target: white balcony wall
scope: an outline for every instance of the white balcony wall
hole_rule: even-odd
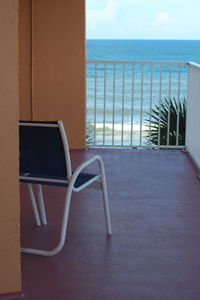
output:
[[[200,65],[198,64],[193,63],[189,63],[188,74],[188,102],[187,111],[186,134],[186,147],[197,166],[200,170],[200,133],[199,135],[200,127]]]

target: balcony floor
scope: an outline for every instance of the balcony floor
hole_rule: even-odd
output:
[[[22,254],[22,281],[24,298],[30,300],[85,300],[104,300],[109,299],[132,300],[196,300],[200,299],[200,183],[196,178],[196,171],[188,156],[180,151],[152,150],[117,150],[97,149],[93,150],[72,152],[72,158],[75,166],[79,163],[97,153],[101,155],[105,163],[112,218],[113,234],[112,238],[107,238],[105,229],[101,195],[100,191],[86,190],[74,195],[71,206],[68,230],[66,243],[61,253],[56,256],[47,258],[32,255]],[[48,249],[53,248],[57,241],[56,237],[59,231],[61,211],[63,206],[64,188],[44,187],[49,224],[48,227],[36,228],[33,217],[25,186],[21,184],[21,237],[23,247],[42,247]]]

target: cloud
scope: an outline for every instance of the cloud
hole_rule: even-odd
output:
[[[108,1],[104,8],[102,9],[88,9],[87,12],[87,27],[90,32],[94,32],[98,29],[99,30],[102,28],[106,28],[106,26],[109,30],[111,26],[112,28],[116,20],[118,20],[120,13],[121,13],[123,0],[108,0]]]
[[[87,0],[88,2],[86,13],[87,15],[87,38],[157,38],[199,38],[199,30],[200,26],[199,9],[186,0],[170,0],[166,1],[154,0],[150,1],[144,0],[94,0]],[[189,0],[194,2],[198,1],[196,6],[200,7],[199,0]],[[180,11],[180,2],[183,1],[183,4]]]
[[[109,1],[106,6],[102,13],[102,17],[104,20],[108,20],[115,19],[117,16],[120,10],[121,2],[123,1],[119,0],[109,0]]]
[[[88,22],[96,20],[96,24],[98,22],[109,21],[109,22],[116,18],[118,14],[120,11],[122,0],[109,0],[106,5],[104,9],[91,9],[87,10],[87,14]]]
[[[175,22],[176,21],[174,17],[172,17],[169,13],[165,12],[156,12],[152,24],[170,24]]]
[[[164,34],[172,32],[175,24],[177,22],[175,18],[167,12],[160,11],[155,13],[152,21],[149,22],[147,32],[152,35],[160,33],[160,34]]]
[[[155,16],[155,22],[160,23],[173,23],[175,21],[174,18],[171,17],[168,13],[164,12],[157,12]]]

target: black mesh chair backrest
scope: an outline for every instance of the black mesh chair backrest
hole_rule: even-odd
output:
[[[56,177],[67,177],[67,173],[65,156],[63,144],[62,139],[60,132],[59,127],[49,127],[31,126],[32,123],[35,124],[41,123],[49,125],[55,125],[59,123],[55,122],[34,122],[20,121],[19,124],[20,150],[20,174],[27,173],[40,176],[41,175],[51,176]],[[28,126],[23,126],[24,123],[29,123]]]

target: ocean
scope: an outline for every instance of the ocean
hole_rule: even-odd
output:
[[[107,60],[148,61],[178,61],[187,62],[191,61],[195,62],[200,63],[200,40],[86,40],[86,56],[87,60]]]
[[[103,63],[96,64],[87,64],[87,70],[86,74],[87,82],[87,123],[92,132],[94,145],[123,146],[146,145],[147,121],[148,115],[156,105],[160,105],[161,101],[167,98],[175,98],[181,101],[187,98],[187,81],[188,69],[186,65],[175,65],[165,64],[161,66],[157,62],[193,62],[200,63],[200,40],[86,40],[86,60],[91,61],[134,61],[141,62],[134,65],[130,64],[115,64],[110,63],[105,66]],[[155,65],[147,64],[143,65],[142,62],[148,62],[151,61],[155,62]]]

